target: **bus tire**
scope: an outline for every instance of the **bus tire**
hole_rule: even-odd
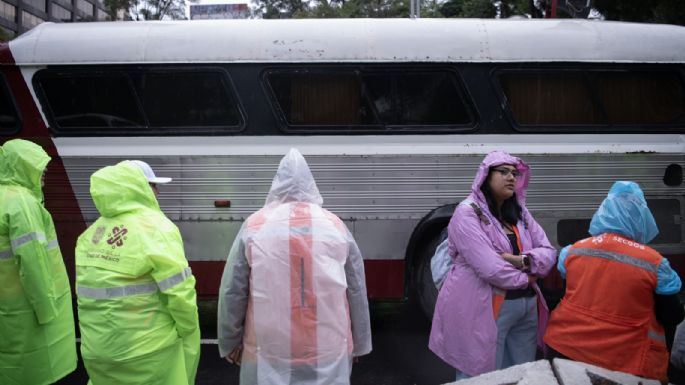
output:
[[[440,241],[441,232],[437,231],[424,242],[419,251],[419,259],[416,266],[414,277],[416,295],[421,309],[428,319],[432,319],[433,314],[438,295],[438,291],[433,280],[431,268],[431,260]]]

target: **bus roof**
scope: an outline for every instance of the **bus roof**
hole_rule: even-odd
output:
[[[310,19],[254,20],[215,20],[132,22],[44,23],[9,43],[15,62],[22,65],[78,64],[267,62],[280,63],[313,62],[620,62],[685,63],[685,27],[679,26],[567,19],[563,20],[407,19]]]

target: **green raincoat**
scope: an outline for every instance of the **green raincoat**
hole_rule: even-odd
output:
[[[200,336],[196,300],[195,281],[184,255],[182,239],[177,227],[162,213],[152,190],[140,169],[127,161],[98,170],[91,177],[91,195],[101,217],[79,237],[76,249],[76,280],[82,358],[93,385],[135,384],[184,385],[193,384],[199,360]]]
[[[70,287],[51,216],[42,204],[41,177],[50,159],[41,147],[31,142],[17,139],[6,142],[0,152],[0,385],[37,385],[53,383],[76,369],[77,362],[75,334]]]

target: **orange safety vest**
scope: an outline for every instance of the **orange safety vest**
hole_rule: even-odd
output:
[[[654,294],[657,284],[657,271],[663,257],[651,248],[617,234],[607,233],[579,241],[570,248],[565,263],[567,278],[566,292],[560,304],[552,313],[544,340],[551,347],[571,359],[648,378],[666,379],[668,356],[663,327],[658,323],[655,314]]]
[[[502,306],[506,298],[506,290],[494,287],[493,286],[492,295],[492,303],[494,319],[497,320]],[[516,240],[519,251],[522,252],[523,250],[520,233],[518,229],[515,224],[512,229],[516,237]]]

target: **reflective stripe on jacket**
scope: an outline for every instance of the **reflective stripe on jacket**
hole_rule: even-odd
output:
[[[579,241],[570,248],[565,263],[567,274],[567,286],[564,298],[552,314],[544,341],[556,350],[572,359],[648,378],[665,379],[668,359],[663,327],[656,320],[654,304],[654,292],[657,285],[657,271],[663,257],[653,249],[616,234],[607,233]]]

